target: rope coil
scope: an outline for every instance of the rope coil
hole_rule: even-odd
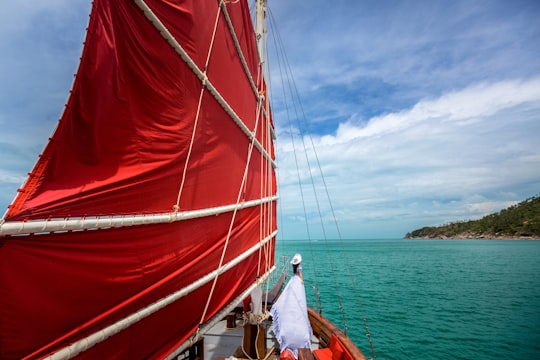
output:
[[[264,313],[258,314],[254,314],[251,312],[244,312],[242,316],[244,323],[255,324],[261,324],[270,317],[270,313],[267,311],[262,312]]]

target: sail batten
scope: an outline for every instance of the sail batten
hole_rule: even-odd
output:
[[[240,209],[263,205],[278,200],[277,195],[264,198],[218,207],[197,210],[156,214],[126,215],[117,215],[113,217],[96,217],[88,216],[84,218],[72,219],[51,219],[39,221],[15,221],[0,223],[0,237],[12,235],[25,235],[37,233],[47,233],[61,231],[86,230],[93,230],[101,228],[122,227],[155,224],[162,224],[204,217],[218,215]]]

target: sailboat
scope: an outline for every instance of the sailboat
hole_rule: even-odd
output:
[[[0,222],[0,359],[139,358],[204,358],[202,343],[205,334],[231,314],[276,268],[275,260],[277,192],[272,111],[270,106],[263,44],[266,34],[264,1],[259,0],[255,27],[246,0],[224,1],[94,0],[81,60],[65,109],[46,147]],[[313,330],[324,349],[337,341],[353,359],[364,356],[340,330],[328,323],[318,312],[310,310]]]

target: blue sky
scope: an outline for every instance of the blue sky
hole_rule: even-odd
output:
[[[270,9],[281,35],[310,126],[309,131],[317,152],[343,238],[375,238],[402,237],[406,232],[423,226],[481,217],[540,193],[540,1],[327,1],[272,0]],[[78,63],[91,1],[51,0],[44,2],[21,0],[4,5],[0,27],[0,208],[5,209],[30,170],[53,130],[64,106]],[[279,164],[283,238],[303,237],[303,210],[298,204],[298,191],[291,187],[296,180],[287,120],[282,102],[276,99],[274,106]],[[329,216],[329,205],[321,204],[323,215]],[[336,236],[335,230],[327,229],[329,238]],[[316,229],[312,236],[321,236]]]

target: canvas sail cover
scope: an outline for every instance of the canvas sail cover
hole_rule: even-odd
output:
[[[94,0],[81,61],[69,99],[56,129],[26,182],[9,208],[4,219],[6,223],[56,219],[117,218],[210,209],[258,200],[260,204],[186,220],[144,225],[50,232],[0,237],[0,358],[43,357],[118,322],[134,313],[203,278],[218,267],[242,256],[242,261],[223,272],[214,280],[204,282],[173,303],[99,342],[78,355],[89,358],[138,358],[161,357],[186,340],[198,327],[247,289],[273,262],[272,244],[275,227],[275,177],[271,162],[274,157],[269,108],[259,105],[267,96],[247,2],[153,0]]]

